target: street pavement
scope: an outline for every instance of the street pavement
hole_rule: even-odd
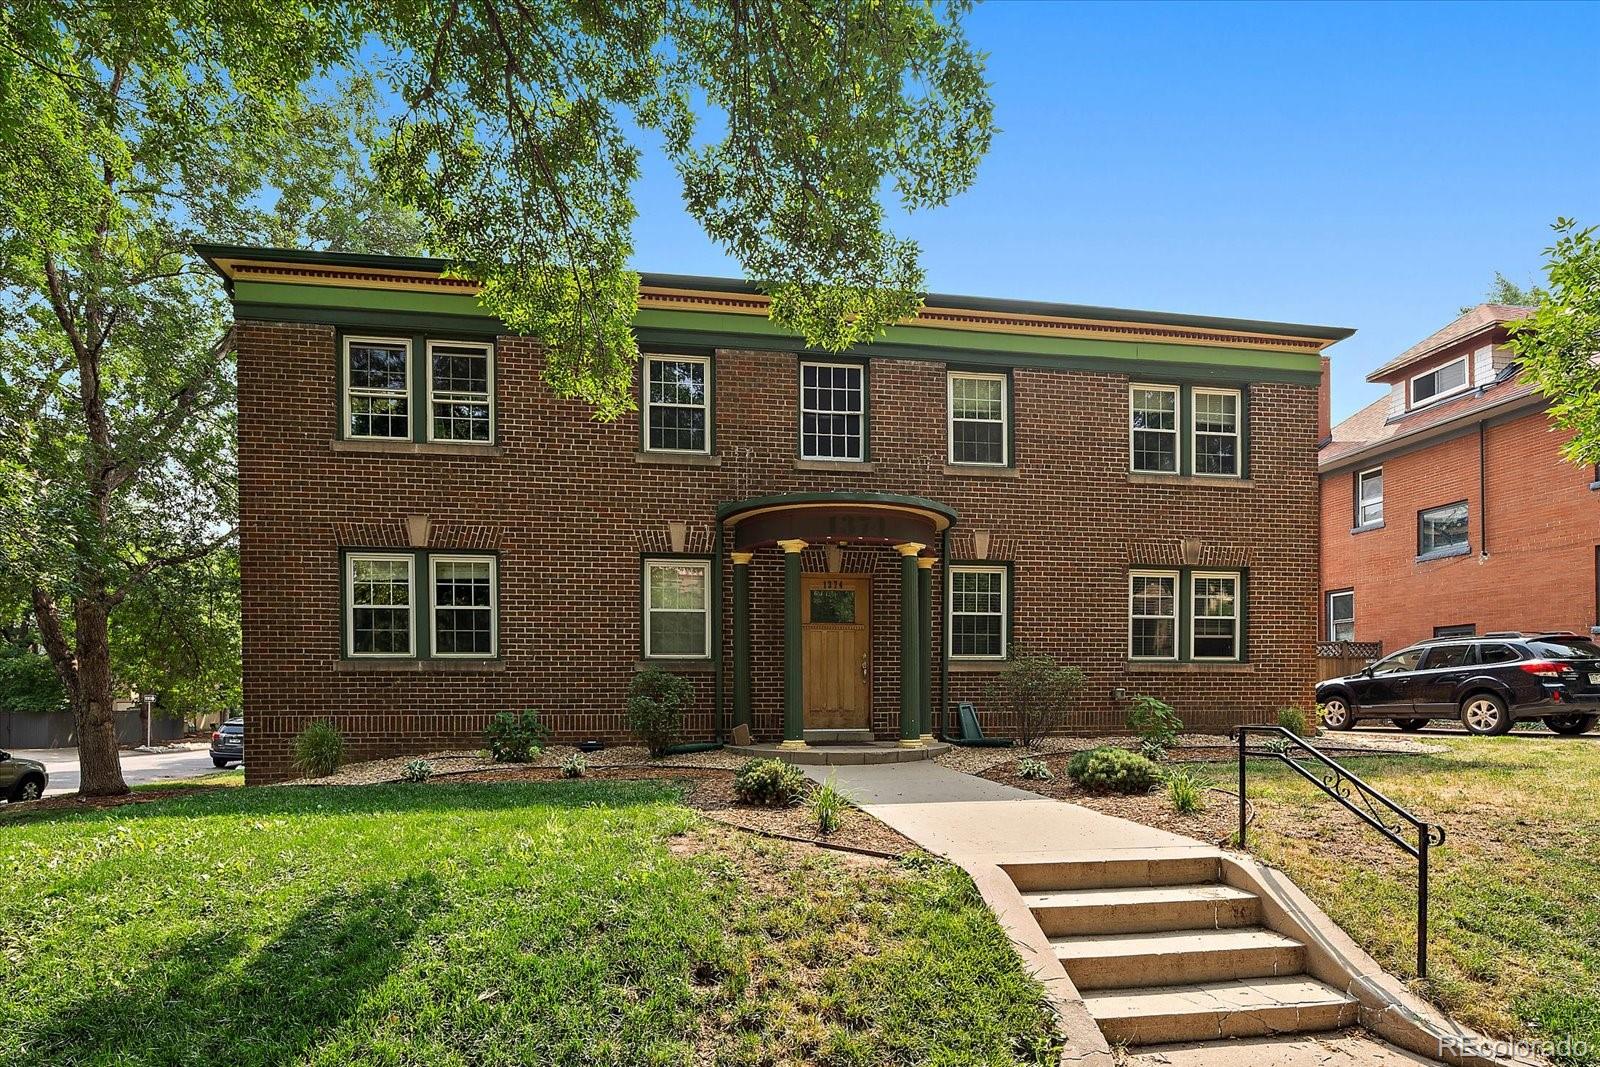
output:
[[[131,785],[165,779],[190,778],[214,772],[206,743],[199,742],[155,753],[147,753],[125,750],[120,754],[124,779]],[[80,783],[77,748],[53,749],[12,750],[14,755],[40,761],[46,765],[49,778],[45,796],[53,796],[76,792]]]

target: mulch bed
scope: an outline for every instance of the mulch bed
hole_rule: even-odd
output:
[[[136,791],[117,796],[83,797],[75,793],[54,796],[19,804],[9,804],[0,809],[0,819],[20,816],[31,813],[100,810],[131,804],[141,804],[214,791],[215,786],[197,786],[187,787],[175,786],[158,790]]]

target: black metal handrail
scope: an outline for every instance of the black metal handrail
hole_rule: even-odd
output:
[[[1427,956],[1429,883],[1429,849],[1443,844],[1447,834],[1442,826],[1420,820],[1286,727],[1271,725],[1240,725],[1229,734],[1237,738],[1239,759],[1239,848],[1246,848],[1247,754],[1278,759],[1418,861],[1417,970],[1419,977],[1427,977]],[[1250,734],[1274,736],[1285,742],[1274,748],[1248,750],[1247,741]],[[1312,770],[1299,761],[1307,756],[1321,768]],[[1416,832],[1416,844],[1406,838],[1407,826]]]

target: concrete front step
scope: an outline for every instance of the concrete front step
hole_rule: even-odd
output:
[[[1223,884],[1104,888],[1064,891],[1024,893],[1022,897],[1047,937],[1083,935],[1247,927],[1261,922],[1260,900],[1254,894]]]
[[[804,729],[803,737],[807,744],[813,745],[824,744],[867,744],[874,741],[874,736],[871,730],[846,728],[832,729],[817,729]]]
[[[1003,868],[1021,892],[1063,891],[1079,889],[1182,885],[1219,882],[1222,876],[1221,858],[1213,850],[1196,848],[1191,854],[1145,858],[1111,858],[1087,861],[1027,862],[1002,864]]]
[[[1264,928],[1184,930],[1052,938],[1056,955],[1079,991],[1213,982],[1237,979],[1302,974],[1306,954],[1302,943]]]
[[[1358,1002],[1326,984],[1301,975],[1093,992],[1084,995],[1083,1004],[1109,1042],[1139,1045],[1331,1030],[1354,1024]]]

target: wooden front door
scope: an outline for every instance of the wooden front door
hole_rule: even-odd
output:
[[[802,585],[804,697],[804,726],[808,729],[862,729],[870,727],[870,578],[866,575],[805,575]]]

